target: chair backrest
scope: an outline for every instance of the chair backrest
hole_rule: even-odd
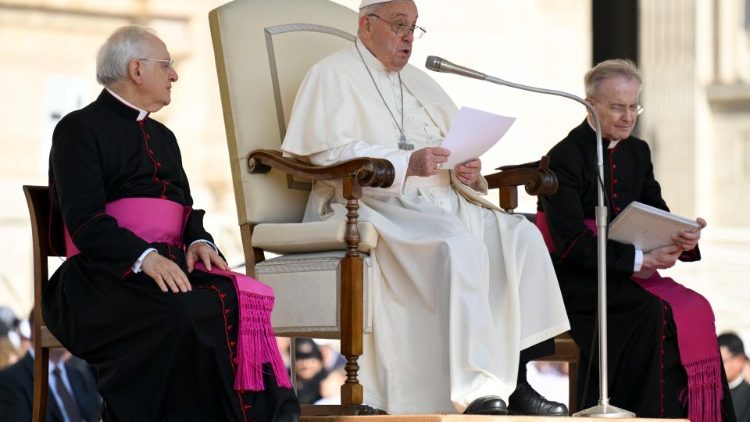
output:
[[[48,257],[64,257],[66,252],[62,219],[59,211],[52,208],[50,203],[48,186],[36,186],[24,185],[23,189],[26,197],[32,229],[34,274],[34,326],[44,326],[40,306],[41,294],[43,285],[48,279]],[[46,337],[41,337],[44,344]]]
[[[309,183],[288,179],[286,175],[273,171],[266,174],[249,174],[246,161],[249,153],[256,149],[279,149],[284,136],[292,107],[299,86],[310,66],[324,57],[351,44],[357,27],[357,12],[326,0],[235,0],[210,11],[209,16],[221,96],[239,221],[239,225],[263,223],[301,222],[308,195]]]
[[[34,276],[34,323],[32,328],[33,332],[35,353],[34,386],[33,421],[43,421],[47,410],[48,388],[47,384],[49,348],[62,347],[58,340],[48,331],[42,316],[41,304],[43,284],[48,281],[48,257],[65,256],[65,245],[62,219],[59,211],[53,209],[50,204],[49,190],[47,186],[34,186],[24,185],[23,189],[27,202],[32,229]]]

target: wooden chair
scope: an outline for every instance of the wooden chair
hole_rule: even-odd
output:
[[[342,406],[304,406],[303,415],[362,414],[372,410],[363,405],[363,389],[360,383],[358,359],[363,351],[363,335],[371,332],[369,283],[372,273],[369,252],[378,242],[378,233],[370,223],[358,221],[357,210],[363,187],[388,187],[394,180],[393,165],[384,159],[362,158],[327,167],[316,167],[282,156],[279,150],[297,90],[309,67],[322,58],[351,44],[356,33],[357,13],[327,0],[235,0],[210,11],[209,17],[227,137],[237,210],[248,274],[274,287],[276,302],[272,322],[277,335],[293,337],[340,338],[347,379],[341,389]],[[346,222],[301,223],[311,181],[342,179],[348,218]],[[540,171],[532,167],[507,168],[487,180],[495,187],[525,186],[528,192],[546,192],[550,187],[549,171]],[[266,260],[266,252],[280,255]]]
[[[52,213],[49,198],[49,190],[47,186],[34,186],[24,185],[23,189],[27,202],[32,228],[34,276],[34,322],[32,327],[34,343],[34,375],[33,422],[41,422],[45,420],[47,411],[48,387],[49,349],[63,347],[59,342],[48,330],[44,322],[41,309],[42,289],[48,278],[48,257],[65,257],[65,246],[62,221],[59,212]]]

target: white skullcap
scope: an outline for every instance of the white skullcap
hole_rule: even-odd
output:
[[[392,1],[393,0],[362,0],[360,5],[359,8],[360,9],[371,5],[380,3],[384,3]]]

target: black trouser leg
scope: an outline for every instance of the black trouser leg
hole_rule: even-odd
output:
[[[526,367],[529,362],[535,359],[554,354],[555,352],[554,337],[541,342],[524,349],[520,352],[517,385],[526,382]]]

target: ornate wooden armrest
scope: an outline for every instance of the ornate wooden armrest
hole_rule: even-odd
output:
[[[490,189],[500,189],[500,207],[511,213],[518,206],[517,195],[517,186],[524,185],[526,192],[530,195],[542,195],[556,193],[558,185],[557,178],[549,168],[549,157],[543,156],[540,161],[516,165],[511,165],[498,167],[499,172],[485,176]]]
[[[267,173],[273,168],[303,179],[315,181],[342,179],[343,185],[343,195],[347,202],[347,225],[345,237],[347,245],[347,257],[359,257],[358,251],[359,235],[357,225],[358,215],[357,211],[359,207],[358,201],[361,197],[361,187],[390,187],[395,179],[395,170],[392,164],[388,160],[375,158],[358,158],[330,166],[316,166],[288,157],[283,157],[281,152],[277,150],[258,149],[251,152],[248,157],[248,168],[251,173]]]
[[[390,187],[395,179],[395,171],[393,166],[388,160],[376,158],[359,158],[350,160],[330,166],[316,166],[288,157],[283,157],[280,151],[259,149],[251,152],[248,158],[248,168],[251,173],[266,173],[273,168],[306,180],[327,180],[351,178],[359,187]]]

